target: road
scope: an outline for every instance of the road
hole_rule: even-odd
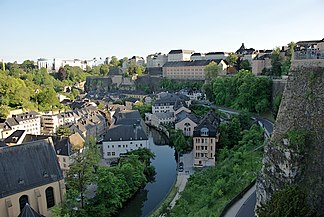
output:
[[[256,202],[256,195],[255,186],[253,186],[242,198],[242,199],[236,202],[227,212],[225,216],[228,217],[233,217],[235,213],[235,217],[253,217],[255,216],[255,212],[254,210]],[[265,118],[257,116],[252,116],[252,119],[257,120],[259,124],[265,131],[265,134],[269,139],[271,135],[272,134],[274,125],[272,122]],[[227,108],[222,108],[218,106],[214,105],[210,106],[214,109],[217,109],[223,112],[230,114],[237,114],[240,112],[239,111]]]

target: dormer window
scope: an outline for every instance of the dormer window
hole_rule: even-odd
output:
[[[201,136],[208,136],[209,132],[209,129],[207,128],[201,128],[200,132],[201,134]]]

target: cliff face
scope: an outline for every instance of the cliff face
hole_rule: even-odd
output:
[[[280,190],[284,185],[293,183],[298,185],[306,192],[308,196],[307,200],[310,206],[316,210],[322,216],[324,216],[324,115],[324,67],[317,64],[309,64],[306,59],[305,64],[301,62],[293,64],[280,107],[272,136],[268,145],[266,146],[263,161],[263,166],[257,180],[257,205],[264,203],[270,199],[274,191]]]

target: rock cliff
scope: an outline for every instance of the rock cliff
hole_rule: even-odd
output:
[[[274,192],[281,189],[286,184],[296,184],[307,193],[307,201],[311,208],[315,209],[321,216],[324,216],[324,114],[324,65],[315,64],[306,61],[293,63],[280,107],[272,136],[268,144],[265,148],[262,168],[257,179],[257,205],[264,203],[269,200]]]

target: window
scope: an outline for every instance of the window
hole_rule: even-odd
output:
[[[19,199],[20,211],[23,209],[26,203],[30,203],[28,201],[28,196],[26,195],[22,195]]]
[[[111,156],[111,152],[107,152],[107,156]]]
[[[121,148],[121,145],[118,145],[118,148]]]
[[[66,162],[66,160],[67,159],[63,158],[63,162]]]
[[[45,190],[46,198],[47,208],[51,208],[51,207],[55,206],[55,202],[54,195],[53,187],[49,187]]]
[[[201,130],[201,136],[208,136],[208,132],[209,132],[208,128],[201,128],[200,132]]]
[[[115,156],[115,152],[112,152],[112,156]]]

